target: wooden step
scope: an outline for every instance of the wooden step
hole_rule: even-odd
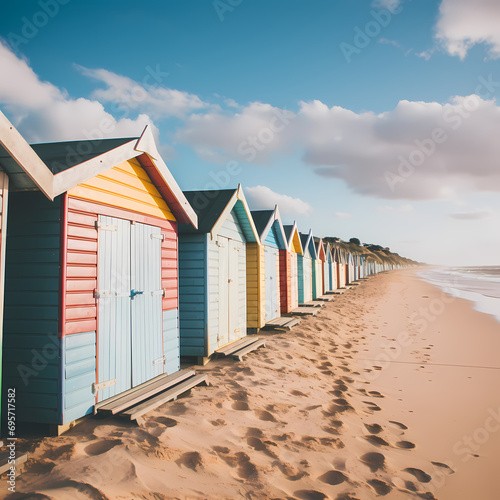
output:
[[[334,297],[331,295],[326,295],[326,294],[317,298],[318,302],[319,301],[329,302],[334,300]]]
[[[232,358],[238,360],[238,361],[242,361],[243,357],[244,356],[262,346],[265,346],[266,341],[263,339],[258,339],[257,341],[249,345],[248,345],[242,349],[237,351],[232,354]]]
[[[96,410],[98,414],[114,415],[144,400],[153,396],[186,379],[195,375],[194,370],[182,370],[170,375],[163,375],[136,387],[132,391],[128,391],[125,395],[116,397],[111,401],[104,401],[103,404],[99,405]]]
[[[300,316],[305,316],[309,315],[314,316],[319,312],[320,308],[312,307],[299,307],[295,309],[293,309],[290,313],[286,313],[287,316],[291,316],[295,315]]]
[[[325,295],[340,295],[345,292],[343,291],[345,290],[338,289],[334,290],[325,292]]]
[[[202,384],[209,385],[208,378],[204,373],[199,375],[195,375],[184,381],[150,399],[127,410],[120,414],[120,417],[122,417],[132,421],[135,420],[140,426],[143,422],[142,416],[147,413],[168,402],[175,399],[195,386]]]
[[[256,341],[256,337],[250,336],[245,336],[243,338],[226,345],[216,350],[215,349],[215,353],[222,356],[229,356],[234,352]]]
[[[0,476],[10,471],[11,466],[15,464],[16,472],[16,477],[20,475],[23,469],[22,465],[26,462],[28,458],[28,454],[20,454],[16,453],[14,464],[9,463],[10,452],[8,448],[3,448],[0,452]]]
[[[299,307],[324,307],[324,302],[320,300],[313,300],[306,303],[299,304]]]
[[[301,322],[298,318],[290,317],[285,317],[283,316],[270,321],[262,328],[268,330],[290,330],[294,326]]]

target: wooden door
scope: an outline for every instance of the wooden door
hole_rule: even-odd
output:
[[[312,300],[312,266],[313,264],[312,259],[304,256],[303,259],[303,279],[304,299],[304,303],[308,302]]]
[[[218,337],[218,347],[221,347],[225,345],[229,342],[229,299],[230,295],[229,290],[229,239],[218,235],[219,261],[219,300],[218,304],[219,312]]]
[[[291,254],[291,309],[294,309],[298,307],[298,272],[297,253],[293,252]]]
[[[131,226],[131,292],[130,296],[131,304],[132,356],[132,385],[136,386],[163,373],[164,369],[162,309],[161,268],[161,247],[162,237],[160,228],[144,224],[136,223]]]
[[[279,317],[278,292],[278,273],[277,268],[278,250],[272,247],[264,246],[265,256],[265,320],[267,322]]]

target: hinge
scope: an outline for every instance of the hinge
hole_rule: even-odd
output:
[[[93,383],[92,386],[92,391],[94,394],[105,388],[112,386],[116,384],[116,379],[110,379],[110,380],[99,383]]]
[[[96,230],[111,231],[117,232],[118,226],[109,224],[102,224],[96,220],[95,225]]]
[[[153,239],[158,239],[162,241],[166,240],[165,239],[165,235],[163,234],[150,234],[152,240]]]
[[[166,357],[164,356],[161,357],[156,359],[152,361],[153,366],[155,366],[159,364],[165,364]]]

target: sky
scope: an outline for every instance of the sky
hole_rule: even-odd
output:
[[[381,244],[404,256],[432,264],[458,265],[500,265],[500,83],[500,3],[496,0],[213,0],[128,1],[27,0],[4,5],[0,19],[0,108],[30,143],[114,137],[138,137],[147,124],[152,127],[162,156],[183,190],[235,188],[241,182],[251,209],[270,209],[277,203],[285,225],[296,220],[300,231],[321,236],[356,237],[365,243]]]

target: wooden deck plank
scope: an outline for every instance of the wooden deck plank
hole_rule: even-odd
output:
[[[317,300],[323,301],[325,302],[329,302],[334,300],[334,297],[330,295],[331,296],[324,294],[326,295],[319,296]]]
[[[294,326],[301,322],[298,318],[287,316],[282,316],[271,321],[267,323],[263,328],[263,330],[290,330]]]
[[[300,304],[299,303],[299,307],[324,307],[324,302],[320,300],[313,300],[308,302]]]
[[[137,387],[136,390],[128,393],[126,395],[100,407],[97,410],[98,413],[114,415],[158,393],[163,391],[169,387],[195,375],[194,370],[181,370],[168,376],[153,379],[153,383],[148,383]]]
[[[243,357],[244,356],[262,346],[265,346],[266,341],[263,339],[261,339],[257,341],[234,353],[232,355],[233,358],[239,361],[242,361]]]
[[[294,309],[289,313],[286,314],[290,316],[296,315],[301,316],[303,316],[309,315],[313,316],[317,314],[319,312],[320,308],[310,307],[299,307],[295,309]]]
[[[203,383],[208,384],[208,377],[204,373],[199,375],[196,375],[188,379],[152,398],[123,412],[121,416],[130,420],[137,420],[140,424],[140,417],[145,414],[166,403],[176,398],[194,387]]]
[[[251,343],[255,342],[258,338],[251,336],[247,336],[243,338],[231,343],[216,350],[215,349],[215,353],[220,355],[227,356]]]

